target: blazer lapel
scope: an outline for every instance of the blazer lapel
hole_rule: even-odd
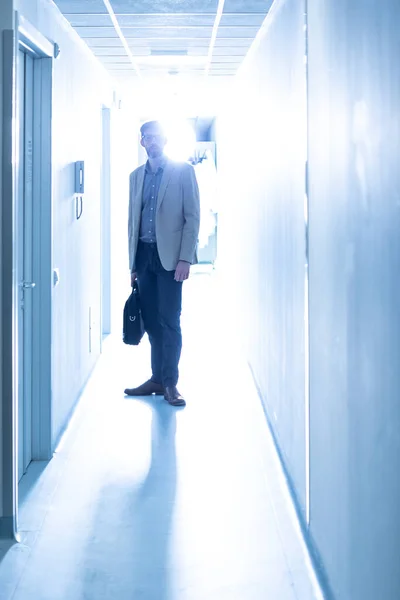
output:
[[[164,170],[159,190],[157,201],[157,210],[159,209],[164,198],[166,190],[175,166],[171,161],[167,160]]]

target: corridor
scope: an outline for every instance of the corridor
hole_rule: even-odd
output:
[[[323,600],[400,600],[400,504],[400,288],[398,281],[400,249],[400,44],[400,2],[353,0],[0,0],[0,530],[0,600]],[[162,254],[175,251],[170,266],[185,276],[197,245],[199,262],[216,267],[197,266],[185,288],[180,390],[187,400],[186,409],[173,411],[162,397],[133,400],[123,392],[149,378],[149,346],[130,347],[122,345],[122,310],[129,293],[135,246],[144,222],[145,187],[136,186],[152,139],[169,161],[189,163],[162,174],[157,198],[152,194],[149,233]],[[199,187],[199,203],[194,178],[186,194],[183,174],[191,164]],[[153,131],[143,134],[154,119],[166,135]],[[180,312],[162,295],[166,312]]]
[[[225,307],[221,307],[218,274],[200,265],[186,284],[183,315],[184,353],[181,365],[181,389],[189,399],[185,410],[174,410],[160,398],[137,400],[123,396],[123,388],[147,377],[148,349],[147,341],[137,348],[124,347],[117,334],[106,342],[104,352],[85,391],[75,417],[53,460],[45,467],[33,462],[21,486],[24,502],[20,515],[23,544],[11,546],[0,566],[0,600],[309,600],[322,598],[313,583],[261,405],[249,372],[236,347],[234,325],[227,328]]]

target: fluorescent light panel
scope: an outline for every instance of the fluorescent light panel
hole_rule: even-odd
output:
[[[208,56],[191,56],[187,54],[187,51],[157,51],[152,50],[151,55],[145,56],[136,56],[135,59],[138,64],[147,65],[175,66],[198,65],[205,65]]]

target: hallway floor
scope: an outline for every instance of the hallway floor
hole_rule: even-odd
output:
[[[51,464],[33,463],[21,484],[22,505],[20,519],[22,543],[8,547],[3,541],[0,568],[0,600],[320,600],[296,524],[259,399],[246,366],[224,335],[223,319],[219,316],[215,278],[200,268],[186,285],[183,322],[184,340],[180,387],[189,404],[182,410],[173,409],[161,398],[139,400],[124,397],[124,387],[138,384],[148,376],[149,349],[147,341],[136,348],[126,348],[118,338],[106,341],[104,351],[70,426]]]

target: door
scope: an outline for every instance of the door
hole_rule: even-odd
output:
[[[18,441],[19,450],[18,473],[20,479],[26,471],[32,459],[32,329],[34,282],[32,281],[33,259],[33,245],[32,241],[33,229],[33,118],[34,96],[33,92],[34,66],[34,59],[28,54],[20,50],[18,56],[19,142],[19,170],[17,212],[17,235],[18,305]]]

